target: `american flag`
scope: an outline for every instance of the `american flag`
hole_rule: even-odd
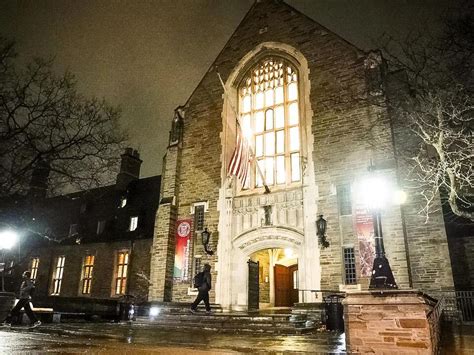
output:
[[[250,155],[250,150],[248,142],[246,138],[242,136],[241,132],[237,132],[237,143],[228,167],[228,176],[236,176],[243,184],[245,181],[248,172]]]

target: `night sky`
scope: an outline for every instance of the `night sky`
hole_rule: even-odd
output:
[[[76,75],[81,92],[85,95],[103,97],[111,103],[122,107],[122,125],[129,132],[131,146],[139,149],[143,160],[142,176],[160,174],[162,157],[165,152],[173,109],[185,102],[254,1],[250,0],[107,0],[27,0],[0,0],[0,34],[17,42],[17,48],[22,60],[37,56],[55,59],[55,67],[60,71],[69,70]],[[436,19],[454,5],[455,1],[440,0],[287,0],[288,3],[362,49],[374,48],[375,40],[384,33],[403,34],[414,25],[436,28]]]

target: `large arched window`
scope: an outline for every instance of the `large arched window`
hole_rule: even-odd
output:
[[[256,187],[261,187],[263,183],[256,166],[257,162],[268,186],[287,185],[301,180],[300,153],[300,131],[298,76],[295,67],[281,57],[265,57],[252,67],[249,70],[242,80],[239,87],[239,114],[243,132],[251,146],[256,158],[252,161],[250,171],[243,185],[243,189],[252,189]]]

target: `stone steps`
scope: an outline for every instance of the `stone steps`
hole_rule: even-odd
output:
[[[315,326],[309,327],[305,326],[306,319],[296,319],[294,315],[288,314],[280,314],[258,315],[223,313],[207,314],[203,312],[192,314],[188,311],[186,314],[182,312],[164,312],[154,317],[137,317],[136,322],[155,326],[160,328],[175,329],[196,329],[217,331],[221,332],[244,333],[250,332],[255,333],[292,334],[298,334],[310,332],[315,330]]]

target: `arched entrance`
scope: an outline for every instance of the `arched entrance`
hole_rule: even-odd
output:
[[[257,308],[261,309],[273,307],[290,307],[298,302],[298,255],[290,248],[273,248],[258,251],[252,254],[249,261],[249,292],[248,299],[249,309],[253,309]]]
[[[258,285],[258,305],[264,307],[270,307],[279,305],[290,306],[298,301],[297,286],[300,282],[300,275],[297,270],[298,258],[301,254],[304,236],[293,229],[278,227],[262,227],[237,236],[232,243],[232,257],[229,288],[231,296],[231,308],[237,310],[248,310],[250,304],[255,304],[255,299],[249,299],[252,295],[252,283],[248,280],[254,280]],[[252,274],[250,262],[258,263],[258,275]]]

